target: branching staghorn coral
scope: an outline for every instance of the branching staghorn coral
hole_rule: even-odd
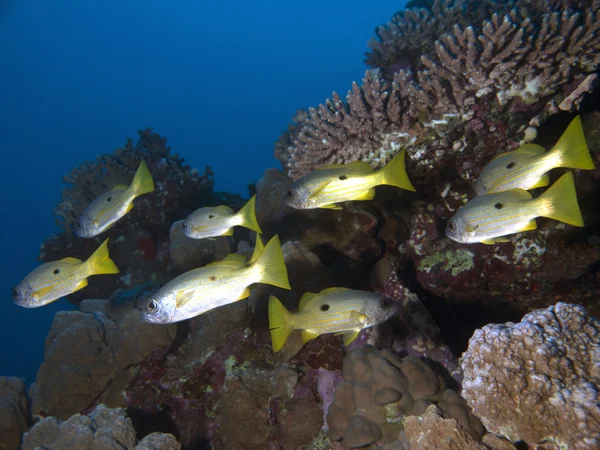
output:
[[[361,86],[354,83],[344,102],[337,93],[316,108],[310,108],[302,127],[293,127],[278,141],[276,154],[292,178],[297,178],[325,164],[346,163],[359,159],[380,168],[402,147],[406,147],[416,175],[431,176],[430,171],[442,165],[452,167],[467,181],[493,154],[514,148],[521,141],[535,138],[537,124],[555,112],[576,110],[584,94],[592,89],[597,75],[592,72],[600,65],[600,1],[585,8],[580,2],[554,2],[551,9],[539,1],[519,1],[506,4],[493,3],[497,9],[507,13],[489,15],[492,9],[490,1],[475,9],[471,25],[465,21],[470,9],[461,1],[435,1],[432,9],[408,10],[378,32],[382,42],[370,44],[374,50],[367,60],[375,69],[367,71]]]

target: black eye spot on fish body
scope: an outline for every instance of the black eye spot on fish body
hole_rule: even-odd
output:
[[[515,162],[511,162],[506,165],[506,169],[510,169],[514,167],[516,164]]]
[[[213,219],[215,216],[216,215],[210,214],[208,216],[209,219]]]
[[[330,305],[326,304],[322,304],[324,305],[321,305],[320,309],[323,311],[328,311],[330,309]]]
[[[392,306],[392,300],[388,298],[385,298],[381,300],[380,305],[383,310],[387,310],[391,308]]]
[[[214,276],[212,276],[208,278],[212,281],[216,281],[217,278]]]
[[[497,203],[493,206],[497,209],[502,209],[504,205],[501,203],[499,202]]]
[[[112,197],[109,196],[109,198],[108,196],[106,200],[108,204],[110,202],[112,201]]]
[[[59,269],[55,269],[53,272],[54,275],[58,275],[60,272],[60,270]]]
[[[339,180],[347,180],[347,176],[345,175],[341,175],[340,177],[339,175]]]
[[[146,311],[151,313],[155,312],[158,308],[158,305],[156,301],[152,299],[151,299],[147,301],[146,307]]]

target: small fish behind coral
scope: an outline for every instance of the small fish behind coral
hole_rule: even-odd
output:
[[[253,284],[258,283],[267,284],[285,289],[290,289],[286,267],[278,236],[274,236],[262,249],[262,242],[255,247],[254,254],[248,262],[244,256],[237,254],[230,254],[224,260],[212,263],[206,266],[186,272],[167,283],[146,301],[142,315],[143,320],[153,323],[173,323],[194,317],[221,306],[246,298],[250,295],[249,287]]]
[[[284,203],[296,209],[311,209],[318,208],[341,209],[337,204],[343,202],[372,200],[375,196],[375,186],[389,185],[398,187],[405,190],[416,191],[409,179],[405,167],[405,150],[401,150],[383,169],[375,171],[369,164],[362,161],[355,161],[345,165],[335,164],[322,167],[295,181],[291,188],[287,190],[284,196]]]
[[[109,256],[108,247],[108,239],[106,239],[90,257],[85,261],[70,257],[44,264],[36,268],[23,279],[13,290],[13,302],[21,307],[32,308],[43,306],[83,288],[87,286],[87,278],[92,275],[109,274],[115,274],[120,271]]]
[[[130,186],[118,185],[98,197],[85,209],[76,225],[75,234],[80,237],[88,238],[97,236],[109,228],[120,219],[126,215],[134,206],[133,201],[138,196],[154,191],[154,183],[151,174],[145,161],[142,161],[138,168]]]
[[[258,233],[262,233],[261,229],[257,221],[255,212],[256,196],[253,196],[236,214],[229,206],[205,207],[201,208],[191,213],[184,222],[182,226],[184,234],[189,237],[194,239],[198,239],[221,236],[229,236],[233,235],[233,227],[238,226],[245,227]]]
[[[459,210],[447,224],[446,235],[450,238],[461,243],[479,243],[490,244],[506,241],[504,236],[537,228],[536,217],[545,217],[579,227],[584,226],[583,220],[579,207],[572,172],[568,172],[561,177],[539,197],[534,199],[529,192],[521,189],[514,189],[503,192],[478,196],[471,200]]]
[[[549,182],[548,171],[560,167],[578,169],[593,170],[595,167],[589,152],[583,130],[581,119],[578,115],[570,124],[553,148],[547,153],[542,146],[535,144],[526,144],[514,151],[502,154],[493,159],[483,170],[474,185],[475,192],[479,195],[490,193],[495,193],[517,188],[527,190],[547,186]]]
[[[322,334],[331,333],[343,334],[343,343],[348,346],[357,336],[360,330],[385,322],[399,311],[401,304],[387,297],[372,292],[353,290],[347,288],[335,287],[321,291],[317,294],[311,293],[305,293],[300,301],[297,313],[291,313],[276,297],[271,296],[269,300],[269,319],[273,348],[275,352],[280,351],[292,331],[296,329],[301,330],[304,344]]]

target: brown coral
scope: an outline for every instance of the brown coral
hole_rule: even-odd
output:
[[[382,39],[369,61],[384,71],[368,70],[360,87],[354,83],[344,102],[337,93],[317,108],[311,108],[303,127],[290,128],[283,141],[292,143],[286,147],[279,145],[277,155],[293,179],[325,164],[350,162],[359,159],[380,168],[401,148],[407,148],[418,176],[434,168],[453,166],[466,180],[473,178],[472,170],[495,153],[517,145],[520,140],[535,138],[535,127],[550,114],[576,108],[584,94],[591,90],[596,76],[593,72],[600,63],[600,7],[598,2],[587,8],[577,2],[559,3],[551,11],[539,2],[517,1],[509,8],[502,3],[485,2],[473,17],[468,15],[469,8],[464,1],[436,0],[431,10],[407,10],[381,34]],[[490,14],[498,7],[501,14]]]
[[[521,322],[486,326],[475,332],[461,361],[464,377],[462,394],[489,431],[503,435],[513,441],[523,440],[532,446],[544,440],[557,443],[576,449],[600,448],[600,323],[587,315],[584,307],[559,302],[554,306],[527,314]]]
[[[444,378],[436,373],[420,358],[409,356],[401,360],[392,352],[388,350],[378,351],[369,345],[350,351],[344,360],[343,367],[344,381],[337,386],[334,401],[330,407],[327,416],[330,437],[334,440],[342,439],[345,447],[356,448],[372,444],[383,445],[396,441],[402,429],[402,421],[405,416],[423,414],[432,402],[438,403],[444,414],[457,420],[471,435],[473,439],[479,440],[485,431],[478,419],[471,414],[464,401],[453,391],[447,388]]]

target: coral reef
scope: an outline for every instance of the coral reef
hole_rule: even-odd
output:
[[[0,450],[16,450],[20,448],[21,439],[21,435],[28,430],[31,421],[29,413],[28,402],[25,390],[25,386],[22,380],[14,377],[0,377]]]
[[[64,449],[68,448],[94,450],[118,449],[129,450],[149,450],[153,449],[174,450],[180,450],[181,447],[173,436],[157,433],[146,437],[136,446],[136,433],[130,420],[122,408],[110,409],[101,403],[88,415],[76,414],[63,422],[53,417],[48,417],[37,423],[23,437],[23,450],[33,450],[39,448],[54,450]]]
[[[136,367],[157,349],[162,349],[170,345],[175,337],[175,326],[156,327],[140,320],[140,310],[135,308],[135,299],[145,292],[141,289],[132,293],[117,293],[110,301],[88,300],[82,302],[80,311],[64,311],[57,313],[46,341],[45,359],[30,390],[33,414],[41,417],[54,416],[63,421],[75,413],[83,412],[101,402],[114,406],[125,406],[121,393],[138,371]]]
[[[173,222],[184,218],[196,208],[208,205],[212,202],[213,173],[208,166],[202,175],[187,165],[181,157],[172,153],[165,138],[149,129],[138,131],[140,137],[136,145],[129,139],[124,147],[111,154],[102,155],[73,169],[64,179],[66,186],[62,192],[62,199],[54,210],[57,225],[62,228],[62,232],[49,238],[41,247],[39,260],[46,262],[70,256],[84,259],[107,237],[111,237],[110,248],[111,257],[120,269],[120,275],[99,280],[91,279],[85,291],[74,293],[69,299],[76,302],[84,298],[105,298],[118,288],[128,289],[151,280],[159,284],[166,281],[178,270],[171,267],[168,250],[169,240],[169,230]],[[79,238],[73,232],[75,224],[86,206],[99,195],[117,185],[129,185],[141,160],[145,160],[152,174],[156,190],[135,200],[133,209],[110,229],[97,238],[91,239]]]
[[[423,414],[431,403],[437,403],[444,416],[455,419],[466,431],[473,441],[480,440],[485,430],[479,420],[471,413],[464,400],[451,389],[446,389],[446,382],[443,376],[434,372],[430,366],[417,357],[407,356],[401,360],[392,352],[386,349],[380,352],[370,346],[364,346],[350,351],[344,360],[343,373],[344,381],[337,386],[333,403],[329,408],[327,419],[330,437],[334,440],[342,440],[344,446],[351,448],[363,447],[371,444],[384,445],[398,440],[406,416]]]
[[[276,155],[293,179],[325,164],[350,162],[359,159],[379,168],[402,148],[407,148],[409,173],[416,186],[439,179],[440,170],[454,169],[463,180],[472,180],[484,161],[497,153],[513,148],[519,141],[534,139],[537,125],[551,114],[576,109],[585,94],[591,91],[599,62],[600,34],[597,26],[600,5],[587,6],[565,2],[556,2],[551,9],[536,1],[494,2],[468,2],[457,0],[435,0],[431,8],[410,8],[396,15],[388,25],[377,29],[380,41],[371,41],[372,52],[366,60],[376,69],[367,71],[361,86],[354,83],[344,102],[336,92],[317,108],[309,108],[309,116],[300,115],[276,145]]]
[[[489,431],[505,436],[512,441],[522,440],[531,446],[556,443],[569,448],[587,449],[600,447],[599,433],[600,425],[600,322],[588,316],[583,307],[559,302],[554,306],[527,314],[519,324],[509,323],[498,325],[488,325],[475,332],[461,361],[464,377],[462,394]]]

